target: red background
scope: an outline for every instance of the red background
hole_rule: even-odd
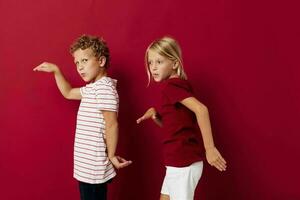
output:
[[[60,94],[51,75],[32,72],[33,67],[46,60],[58,64],[69,80],[76,87],[84,84],[77,75],[72,58],[68,53],[69,46],[74,39],[84,33],[103,36],[107,41],[111,50],[112,60],[110,75],[119,80],[120,108],[120,140],[118,153],[134,161],[133,165],[120,171],[118,176],[109,187],[110,200],[149,200],[158,199],[164,171],[160,150],[161,146],[159,139],[160,129],[150,122],[146,122],[141,126],[136,126],[135,121],[151,103],[155,101],[155,86],[146,89],[146,76],[143,64],[144,53],[147,46],[151,41],[166,34],[174,36],[181,43],[185,68],[200,100],[209,107],[216,144],[228,162],[228,170],[222,174],[207,165],[196,193],[196,199],[216,200],[221,199],[240,200],[261,199],[300,199],[299,188],[300,149],[299,145],[299,104],[300,100],[299,91],[299,48],[300,44],[299,7],[297,1],[235,0],[183,1],[165,0],[140,1],[136,0],[124,1],[77,1],[23,1],[11,0],[0,2],[1,31],[0,40],[1,91],[0,174],[0,183],[1,199],[59,200],[79,199],[76,181],[72,177],[72,159],[74,135],[78,102],[65,100]]]

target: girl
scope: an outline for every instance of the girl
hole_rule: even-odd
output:
[[[194,196],[194,192],[203,170],[203,159],[201,155],[202,148],[201,141],[201,134],[203,141],[205,150],[206,158],[209,164],[221,171],[226,171],[226,162],[217,149],[214,144],[209,117],[208,108],[200,102],[193,96],[192,89],[183,68],[181,54],[181,50],[178,44],[173,38],[168,37],[164,37],[151,43],[146,51],[145,58],[145,63],[149,81],[153,80],[162,84],[161,99],[161,104],[158,111],[153,107],[147,110],[143,116],[137,119],[137,123],[150,118],[157,124],[163,128],[163,149],[164,160],[166,167],[166,174],[162,186],[160,200],[192,200]]]

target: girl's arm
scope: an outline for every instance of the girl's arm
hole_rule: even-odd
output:
[[[209,113],[207,107],[196,99],[196,98],[192,97],[188,97],[180,102],[181,103],[196,114],[197,121],[200,128],[206,152],[206,157],[209,164],[217,168],[218,170],[223,171],[226,169],[226,162],[217,149],[214,144],[212,133],[211,126],[209,118]]]
[[[115,154],[117,146],[118,138],[118,129],[117,112],[105,111],[102,110],[105,122],[105,128],[106,142],[108,157],[114,166],[117,169],[125,167],[131,164],[133,162],[129,161],[128,161],[123,158],[119,156],[116,156]]]
[[[159,115],[156,111],[155,108],[152,107],[148,109],[143,116],[136,120],[138,121],[136,121],[137,123],[138,124],[143,121],[147,119],[152,118],[152,119],[158,126],[162,127],[162,123],[161,119]]]
[[[53,73],[55,77],[56,83],[61,93],[66,99],[79,100],[83,97],[81,97],[80,89],[78,88],[72,88],[68,81],[66,80],[60,70],[55,64],[45,62],[32,69],[35,71],[40,71],[44,72]]]

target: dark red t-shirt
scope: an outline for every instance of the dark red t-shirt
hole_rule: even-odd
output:
[[[198,161],[203,160],[203,144],[201,134],[198,126],[197,121],[195,114],[182,104],[179,102],[185,99],[193,96],[192,88],[188,81],[177,78],[172,78],[162,82],[161,87],[161,104],[159,109],[158,107],[158,112],[161,117],[163,125],[163,142],[164,160],[166,166],[182,167],[187,166],[193,163]]]

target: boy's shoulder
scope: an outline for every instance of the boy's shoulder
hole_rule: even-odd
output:
[[[97,86],[101,86],[106,85],[104,86],[116,87],[117,83],[117,80],[116,79],[112,79],[111,77],[106,76],[104,77],[103,77],[94,83],[96,87]]]

